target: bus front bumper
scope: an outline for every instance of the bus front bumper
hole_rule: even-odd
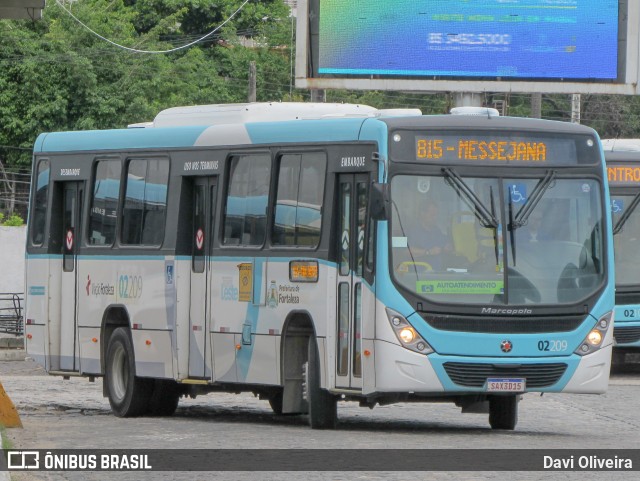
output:
[[[591,354],[583,356],[576,355],[552,357],[504,358],[472,357],[432,354],[428,356],[410,351],[398,345],[376,339],[375,344],[375,386],[365,386],[365,391],[386,392],[396,392],[469,394],[490,393],[487,389],[487,378],[524,379],[525,392],[553,392],[601,394],[607,391],[611,362],[612,344],[605,346]]]

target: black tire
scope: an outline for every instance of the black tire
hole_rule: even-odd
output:
[[[509,396],[494,396],[489,399],[489,422],[492,429],[514,430],[517,423],[518,413],[518,395],[511,395]]]
[[[146,412],[153,384],[153,380],[140,378],[135,375],[135,360],[132,342],[127,328],[117,328],[110,337],[107,349],[105,371],[108,399],[114,414],[119,417],[132,417],[141,415]]]
[[[338,420],[337,411],[337,398],[321,387],[320,362],[316,339],[313,335],[309,340],[308,351],[308,362],[306,363],[305,376],[305,396],[308,403],[308,416],[311,429],[335,429]]]
[[[283,390],[281,389],[269,397],[268,401],[275,415],[283,415]]]
[[[175,412],[177,408],[181,394],[180,388],[176,382],[171,380],[155,380],[152,393],[151,394],[148,405],[147,413],[152,416],[172,416]]]

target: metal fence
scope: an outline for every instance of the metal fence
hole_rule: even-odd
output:
[[[24,331],[24,320],[23,316],[24,298],[24,293],[0,293],[0,332],[18,335],[23,335]]]

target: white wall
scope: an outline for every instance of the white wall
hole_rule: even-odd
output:
[[[0,226],[0,293],[15,292],[24,293],[25,248],[26,232],[26,226],[14,227]]]

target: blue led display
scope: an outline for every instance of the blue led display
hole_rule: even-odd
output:
[[[320,0],[318,74],[482,78],[615,80],[618,76],[618,0]]]

